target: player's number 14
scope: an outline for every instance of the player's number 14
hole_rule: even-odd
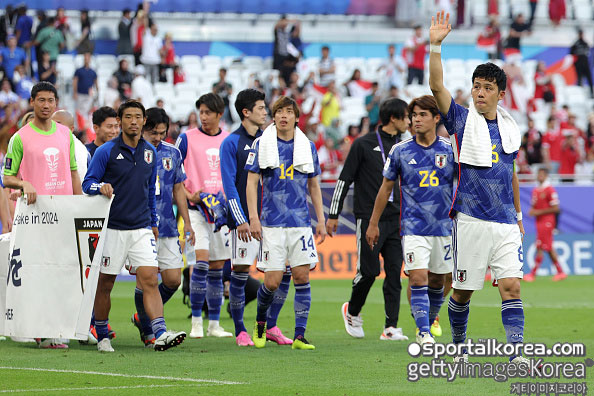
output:
[[[280,164],[280,168],[281,174],[279,177],[279,179],[284,179],[289,178],[292,180],[293,180],[294,174],[294,168],[292,164],[285,170],[285,164]]]

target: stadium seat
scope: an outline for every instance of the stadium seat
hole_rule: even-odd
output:
[[[237,13],[241,12],[241,8],[240,3],[241,5],[242,0],[219,0],[219,1],[213,3],[218,3],[218,12],[228,12]]]
[[[160,97],[165,96],[174,97],[175,93],[173,85],[169,83],[160,82],[156,82],[153,87],[154,96],[156,97]]]

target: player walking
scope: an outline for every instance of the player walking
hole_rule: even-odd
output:
[[[245,289],[248,279],[250,267],[257,257],[260,249],[260,242],[251,238],[249,230],[249,213],[245,194],[248,171],[244,169],[253,142],[262,135],[261,127],[266,123],[267,113],[264,94],[256,90],[246,89],[238,93],[235,103],[236,109],[241,119],[241,126],[224,140],[220,149],[221,165],[221,174],[228,207],[228,225],[231,231],[232,267],[229,295],[230,311],[235,324],[236,343],[240,346],[250,346],[254,345],[244,325],[243,316],[245,304]],[[283,276],[267,315],[267,323],[266,338],[281,345],[287,345],[292,344],[292,340],[284,336],[276,324],[279,313],[286,299],[290,284],[291,274],[290,268]],[[257,202],[261,202],[261,188],[259,186]]]
[[[538,169],[537,179],[539,186],[535,188],[532,193],[532,206],[529,213],[530,216],[536,217],[536,227],[537,233],[536,244],[537,250],[535,260],[535,265],[531,272],[525,275],[524,280],[532,283],[535,279],[536,273],[543,260],[543,252],[547,252],[553,264],[556,268],[557,274],[553,276],[553,281],[559,281],[567,278],[558,261],[558,257],[553,247],[553,232],[556,226],[556,214],[560,213],[558,195],[555,189],[551,184],[548,178],[549,170],[545,167]]]
[[[99,352],[114,352],[108,336],[108,318],[111,306],[110,294],[117,276],[127,260],[132,271],[136,272],[137,282],[143,292],[143,304],[155,337],[154,350],[161,351],[178,345],[185,339],[186,333],[167,331],[163,314],[163,305],[158,286],[158,270],[156,244],[158,233],[155,200],[155,188],[157,175],[156,156],[156,149],[141,137],[141,131],[146,121],[145,110],[141,102],[130,100],[121,105],[118,110],[118,121],[123,132],[116,138],[103,144],[96,150],[83,183],[83,192],[92,195],[102,194],[109,198],[115,194],[110,211],[94,307],[95,321]]]
[[[162,282],[157,286],[163,305],[171,298],[178,288],[181,282],[181,270],[183,264],[176,219],[173,209],[173,199],[184,222],[184,230],[188,243],[194,244],[194,232],[191,228],[183,182],[186,178],[182,163],[181,154],[175,146],[163,141],[167,134],[169,126],[169,118],[164,110],[156,107],[146,110],[146,122],[143,128],[143,138],[155,147],[157,154],[156,159],[157,173],[155,187],[155,193],[157,214],[159,218],[157,248],[157,259]],[[147,347],[153,346],[155,337],[144,307],[143,291],[138,278],[134,298],[137,311],[132,317],[132,322],[139,330],[141,339]]]
[[[295,289],[295,330],[292,349],[316,349],[304,338],[311,302],[311,292],[309,280],[309,271],[319,262],[311,227],[307,197],[309,191],[317,217],[316,235],[320,244],[324,241],[326,234],[321,191],[317,176],[321,173],[315,145],[295,126],[299,116],[299,109],[295,101],[287,97],[281,97],[274,104],[272,110],[274,124],[267,128],[261,137],[255,141],[245,167],[249,171],[246,190],[251,236],[262,243],[258,265],[258,269],[265,273],[264,283],[259,290],[256,323],[253,335],[253,342],[258,349],[264,347],[266,342],[266,318],[268,309],[273,301],[275,291],[281,283],[287,260],[291,267]],[[258,197],[257,192],[261,176],[263,192],[261,218],[258,217]]]
[[[470,301],[473,291],[482,289],[487,268],[491,267],[493,277],[497,281],[502,303],[501,315],[508,343],[522,343],[524,330],[524,314],[520,291],[523,259],[522,242],[523,229],[517,176],[514,171],[514,162],[521,143],[521,135],[516,123],[506,111],[498,107],[498,101],[505,97],[506,75],[498,66],[488,63],[477,66],[472,76],[471,94],[473,101],[469,109],[456,104],[443,83],[443,74],[441,60],[441,43],[452,29],[447,16],[441,11],[432,21],[430,31],[430,86],[453,144],[454,158],[459,164],[459,178],[450,215],[454,218],[453,236],[454,252],[454,284],[448,307],[453,343],[460,343],[465,341]],[[515,363],[527,360],[521,356],[512,356],[509,360]],[[457,360],[467,360],[467,354],[463,354]]]
[[[415,99],[409,104],[408,111],[411,116],[414,137],[397,144],[392,148],[384,168],[384,179],[376,199],[374,208],[366,234],[367,241],[372,248],[377,244],[380,234],[378,222],[398,179],[402,196],[401,207],[401,232],[403,243],[405,270],[408,274],[411,291],[411,310],[419,331],[417,338],[418,344],[435,343],[430,331],[430,325],[436,319],[444,299],[443,294],[446,275],[452,271],[451,220],[448,215],[452,200],[452,191],[454,172],[453,153],[450,141],[436,136],[436,127],[440,120],[437,104],[432,96],[427,95]]]

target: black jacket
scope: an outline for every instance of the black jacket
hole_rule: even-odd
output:
[[[383,174],[384,160],[376,132],[370,132],[365,135],[356,139],[352,145],[337,183],[330,206],[329,218],[337,219],[342,210],[344,201],[350,186],[354,181],[354,214],[356,219],[370,219],[372,214],[375,201],[378,192],[383,181]],[[379,221],[394,221],[399,228],[400,200],[399,186],[397,184],[394,189],[394,197],[393,202],[389,202]],[[398,135],[393,136],[383,132],[380,127],[379,132],[386,159],[393,145],[400,141]]]

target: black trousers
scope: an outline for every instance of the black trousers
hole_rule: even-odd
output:
[[[417,80],[418,85],[423,85],[424,79],[424,70],[411,67],[408,68],[407,85],[408,85],[412,84],[413,80]]]
[[[586,77],[590,90],[592,96],[593,92],[593,82],[591,73],[588,60],[583,60],[579,59],[575,62],[574,66],[576,70],[577,76],[577,85],[580,86],[582,85],[582,79]]]
[[[400,304],[401,286],[400,277],[403,258],[401,241],[398,228],[394,221],[384,222],[379,223],[380,236],[377,244],[372,251],[365,238],[369,222],[367,219],[357,219],[357,238],[358,252],[357,273],[353,281],[351,297],[349,303],[349,313],[356,316],[360,313],[376,277],[380,275],[380,265],[379,254],[381,254],[384,260],[385,279],[383,285],[383,289],[385,308],[385,327],[397,327]]]

